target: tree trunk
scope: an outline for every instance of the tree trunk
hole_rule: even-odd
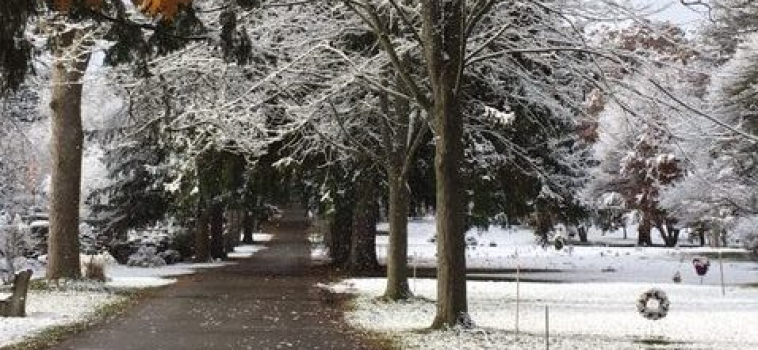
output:
[[[587,228],[583,225],[579,225],[576,227],[578,236],[579,236],[580,242],[585,243],[589,242],[588,241],[588,235]]]
[[[342,199],[338,199],[334,216],[330,224],[329,233],[329,238],[327,244],[332,265],[338,267],[343,267],[347,264],[350,252],[350,246],[352,231],[352,209],[350,205],[346,205]]]
[[[243,234],[242,243],[247,244],[253,244],[254,240],[253,233],[257,230],[256,219],[256,215],[247,210],[243,212],[242,224],[243,228]]]
[[[226,253],[232,252],[235,247],[239,245],[241,241],[243,214],[242,210],[236,209],[227,209],[226,214],[226,220],[228,224],[224,236],[224,248]]]
[[[671,225],[668,225],[660,222],[656,224],[656,226],[660,233],[666,247],[674,247],[677,245],[679,236],[679,230],[675,228]]]
[[[412,295],[408,283],[408,264],[407,260],[408,252],[408,230],[409,198],[408,189],[406,183],[401,179],[399,174],[391,169],[389,173],[389,211],[388,215],[389,223],[389,244],[386,263],[387,267],[387,283],[384,298],[391,300],[407,299]]]
[[[206,209],[202,203],[198,207],[198,211],[195,226],[195,250],[194,261],[198,263],[204,263],[210,261],[210,248],[209,233],[208,229],[209,225],[209,216]]]
[[[431,112],[434,121],[435,141],[435,161],[437,216],[437,314],[431,328],[444,328],[459,325],[469,327],[471,323],[467,310],[465,253],[465,234],[466,200],[462,175],[462,169],[464,165],[463,124],[460,108],[460,94],[465,44],[463,29],[465,25],[465,2],[461,0],[422,0],[423,37],[426,61],[431,83],[433,104]]]
[[[650,215],[647,211],[643,210],[642,215],[641,221],[638,227],[638,246],[652,246],[651,231],[652,227],[652,223]]]
[[[224,249],[224,233],[223,235],[224,223],[223,210],[220,204],[213,204],[209,210],[210,232],[210,251],[212,259],[226,259],[226,253]]]
[[[357,184],[357,201],[353,216],[350,255],[348,262],[348,270],[353,274],[358,274],[376,272],[379,268],[376,252],[376,228],[378,212],[378,207],[376,195],[376,182],[369,176],[361,176]]]
[[[536,220],[535,225],[535,235],[538,237],[540,245],[545,246],[549,244],[549,239],[548,235],[554,226],[551,214],[547,212],[547,210],[543,205],[538,205],[536,211],[535,216]]]
[[[90,54],[88,48],[81,47],[76,42],[82,34],[81,30],[74,29],[61,34],[54,39],[53,47],[55,58],[52,71],[52,86],[50,106],[52,110],[52,133],[51,146],[52,172],[50,210],[50,230],[48,238],[48,263],[46,275],[47,279],[77,279],[81,277],[79,250],[79,217],[83,136],[81,106],[83,85],[82,80],[89,62]]]
[[[703,230],[699,230],[697,234],[698,234],[699,242],[700,247],[704,247],[706,244],[706,238],[705,231]]]

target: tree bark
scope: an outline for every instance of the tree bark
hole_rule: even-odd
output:
[[[76,42],[82,34],[81,29],[72,29],[57,36],[54,40],[53,47],[55,58],[52,71],[52,89],[50,106],[52,110],[52,135],[51,144],[52,172],[50,210],[50,232],[48,238],[48,263],[46,275],[48,279],[76,279],[81,278],[79,250],[79,213],[81,190],[81,167],[83,147],[83,135],[81,105],[83,86],[82,79],[89,63],[90,51],[85,47],[81,47]]]
[[[210,251],[212,259],[226,259],[226,253],[224,249],[224,233],[223,235],[224,223],[223,210],[220,204],[213,204],[209,210],[210,232]]]
[[[352,230],[350,250],[350,256],[348,260],[348,270],[353,274],[362,274],[376,272],[379,268],[376,252],[376,236],[377,232],[376,228],[378,212],[378,207],[376,195],[376,184],[374,180],[371,176],[363,176],[359,178],[357,185],[357,201],[353,215]]]
[[[694,230],[698,238],[700,247],[704,247],[706,244],[706,231],[705,227],[701,224],[698,224],[695,228]]]
[[[389,211],[388,215],[389,223],[389,244],[386,263],[387,267],[387,283],[384,298],[391,300],[399,300],[409,298],[412,294],[409,287],[408,278],[408,264],[407,260],[408,252],[408,230],[409,196],[408,189],[405,181],[401,178],[396,169],[390,169],[389,174]]]
[[[198,208],[198,212],[195,224],[195,249],[194,262],[201,263],[208,262],[210,259],[210,250],[209,248],[210,244],[208,226],[209,228],[209,217],[206,209],[203,204],[199,204]]]
[[[660,233],[666,247],[674,247],[677,245],[679,236],[679,230],[674,227],[664,223],[660,222],[656,224],[656,226]]]
[[[253,233],[257,230],[256,219],[256,215],[252,213],[248,210],[245,210],[243,214],[243,234],[242,243],[247,244],[253,244],[254,240]]]
[[[638,227],[638,246],[652,246],[651,232],[652,226],[652,221],[649,214],[646,210],[642,210],[642,216],[641,221]]]
[[[410,116],[412,112],[410,101],[399,98],[390,99],[389,95],[385,93],[380,95],[380,106],[386,117],[381,125],[382,136],[386,152],[385,167],[389,185],[388,204],[389,236],[389,243],[386,260],[387,276],[387,282],[385,292],[383,297],[388,300],[398,300],[407,299],[412,296],[408,282],[408,217],[410,209],[410,196],[408,184],[408,174],[412,165],[411,160],[415,158],[418,146],[425,135],[426,125],[421,125],[421,129],[415,135],[412,127],[413,121]],[[411,94],[411,90],[400,73],[396,73],[397,89],[405,94]],[[410,59],[407,55],[403,57],[403,65],[410,66]],[[395,123],[390,122],[389,117],[393,116]],[[394,106],[394,112],[391,107]]]
[[[581,243],[586,243],[588,242],[588,235],[587,228],[583,225],[577,225],[576,230],[577,228],[577,233]]]
[[[433,105],[430,111],[434,121],[435,141],[435,160],[437,215],[437,314],[431,328],[442,328],[458,326],[472,326],[467,310],[465,252],[465,234],[466,200],[462,175],[462,169],[464,165],[463,124],[460,108],[460,94],[465,46],[464,34],[465,20],[465,0],[422,0],[423,37],[426,61],[431,83]]]
[[[236,246],[240,244],[241,240],[242,229],[243,221],[243,211],[238,209],[227,209],[226,213],[227,215],[226,220],[228,224],[224,236],[224,244],[226,253],[232,252]]]
[[[352,210],[351,206],[344,203],[344,199],[338,199],[336,205],[334,216],[330,223],[327,245],[332,265],[338,267],[344,267],[348,262],[350,251],[350,246],[352,231]]]

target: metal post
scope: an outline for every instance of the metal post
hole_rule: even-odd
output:
[[[516,303],[515,318],[516,316],[515,323],[515,331],[517,335],[519,332],[519,328],[520,306],[520,265],[517,264],[516,271]]]
[[[723,297],[725,294],[725,286],[724,275],[723,260],[722,251],[720,248],[718,252],[719,256],[720,278],[722,295]]]
[[[416,289],[417,281],[417,266],[418,264],[417,253],[414,252],[413,257],[413,294],[416,294],[417,292],[417,287]]]
[[[549,350],[550,346],[549,338],[549,307],[547,304],[545,307],[545,340],[546,350]]]

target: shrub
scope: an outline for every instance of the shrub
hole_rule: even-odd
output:
[[[175,251],[179,255],[179,259],[178,259],[173,262],[178,262],[187,258],[191,257],[194,251],[194,236],[192,231],[186,230],[182,230],[173,233],[169,246],[169,249]]]
[[[128,266],[147,267],[158,267],[166,265],[166,261],[157,254],[157,250],[155,247],[147,246],[141,246],[136,253],[132,254],[129,258],[127,264]]]
[[[83,263],[83,274],[85,278],[90,280],[104,282],[106,281],[105,270],[105,262],[101,259],[96,258],[96,256],[91,256],[88,260]]]

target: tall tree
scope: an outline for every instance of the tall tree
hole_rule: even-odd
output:
[[[463,143],[464,120],[462,116],[461,95],[463,86],[466,46],[465,32],[461,29],[466,27],[466,2],[461,0],[446,1],[424,0],[422,14],[424,51],[432,89],[430,112],[432,118],[435,135],[435,163],[437,210],[437,315],[431,327],[439,328],[471,324],[468,313],[466,289],[465,238],[466,200],[462,175],[462,168],[464,164]]]
[[[752,249],[756,249],[758,241],[754,228],[758,212],[758,179],[756,175],[758,132],[755,101],[758,70],[756,51],[758,44],[758,4],[751,2],[727,0],[710,1],[713,21],[706,25],[703,36],[705,57],[708,61],[711,83],[704,98],[709,106],[709,113],[715,117],[719,123],[692,123],[699,128],[698,137],[682,146],[689,158],[684,179],[663,193],[661,204],[686,225],[696,227],[703,245],[707,239],[713,247],[726,244],[728,232],[734,240],[740,240]]]
[[[639,213],[638,246],[652,246],[652,228],[658,229],[665,246],[676,246],[679,232],[675,219],[660,205],[661,193],[684,176],[684,158],[680,147],[693,136],[690,119],[698,117],[685,106],[701,106],[708,77],[697,71],[699,58],[699,52],[693,50],[682,29],[669,23],[644,22],[608,32],[609,45],[621,47],[636,54],[625,70],[616,72],[624,81],[599,114],[597,131],[600,136],[595,148],[599,163],[589,187],[596,203],[622,195],[626,209]],[[680,102],[686,101],[686,105],[672,101],[672,96]]]
[[[83,135],[81,111],[81,101],[84,76],[90,59],[96,24],[89,22],[92,17],[103,17],[102,11],[111,5],[122,19],[125,12],[124,5],[116,2],[111,4],[104,0],[73,1],[69,0],[54,0],[53,9],[65,14],[65,18],[52,25],[53,34],[51,40],[51,45],[55,58],[53,66],[51,101],[53,131],[51,147],[52,155],[51,212],[49,243],[49,263],[47,271],[47,279],[80,278],[79,244],[78,233],[81,186],[81,165],[83,146]],[[138,2],[142,9],[152,16],[162,16],[162,23],[167,23],[173,19],[182,5],[189,5],[191,0],[147,0]]]
[[[83,134],[81,108],[83,80],[91,54],[88,35],[90,31],[72,26],[60,30],[53,39],[52,46],[55,58],[52,71],[52,88],[50,105],[52,112],[52,139],[51,143],[52,163],[52,172],[50,210],[49,256],[46,278],[51,279],[69,278],[76,279],[81,277],[79,253],[79,217],[81,186],[81,173],[83,145]]]

